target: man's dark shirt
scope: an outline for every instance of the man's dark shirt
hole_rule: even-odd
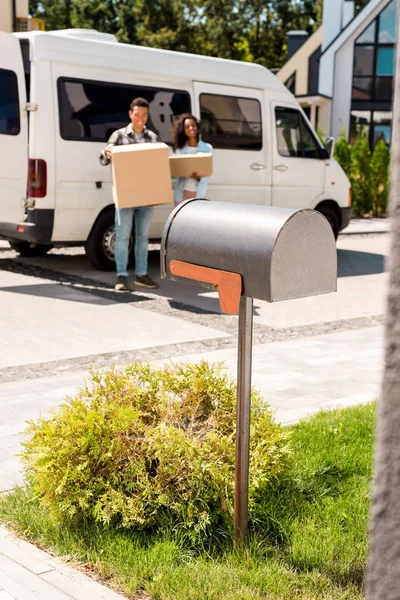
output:
[[[145,127],[141,135],[139,136],[143,136],[142,140],[138,141],[132,127],[131,122],[129,125],[123,128],[117,130],[112,134],[107,143],[107,146],[134,144],[137,143],[154,143],[160,141],[158,135],[153,132]],[[107,158],[103,150],[100,155],[100,160],[101,164],[105,166],[110,163],[110,159]]]

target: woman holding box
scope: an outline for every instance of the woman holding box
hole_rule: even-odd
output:
[[[174,124],[174,134],[173,138],[174,152],[176,154],[212,153],[212,146],[204,142],[200,139],[200,122],[191,114],[187,113],[180,116]],[[174,201],[177,206],[181,201],[193,198],[204,198],[207,190],[208,177],[199,177],[195,171],[190,177],[185,178],[181,177],[176,179],[174,194]]]

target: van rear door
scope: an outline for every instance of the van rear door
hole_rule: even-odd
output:
[[[0,31],[0,223],[12,223],[21,222],[24,218],[24,203],[26,196],[28,165],[28,139],[27,114],[25,110],[26,94],[23,63],[19,39],[11,34]]]

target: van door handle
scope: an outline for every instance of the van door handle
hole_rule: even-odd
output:
[[[265,170],[265,165],[257,163],[254,163],[250,165],[250,167],[251,169],[257,171]]]
[[[277,171],[283,172],[287,170],[288,170],[289,167],[287,165],[281,164],[280,165],[274,166],[273,169]]]

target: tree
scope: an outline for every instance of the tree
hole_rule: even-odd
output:
[[[91,28],[116,35],[119,41],[225,58],[255,62],[268,67],[280,67],[287,57],[287,32],[292,29],[303,29],[311,34],[321,21],[321,0],[243,0],[30,0],[29,6],[31,15],[44,20],[47,29],[60,29],[72,27]]]
[[[72,26],[72,13],[74,8],[73,4],[74,0],[30,0],[29,5],[29,10],[32,17],[44,19],[48,30],[56,29],[69,28]]]
[[[137,39],[137,44],[153,47],[169,49],[175,51],[201,53],[201,45],[199,44],[198,33],[200,26],[197,6],[194,0],[136,0],[133,12],[136,25]]]

